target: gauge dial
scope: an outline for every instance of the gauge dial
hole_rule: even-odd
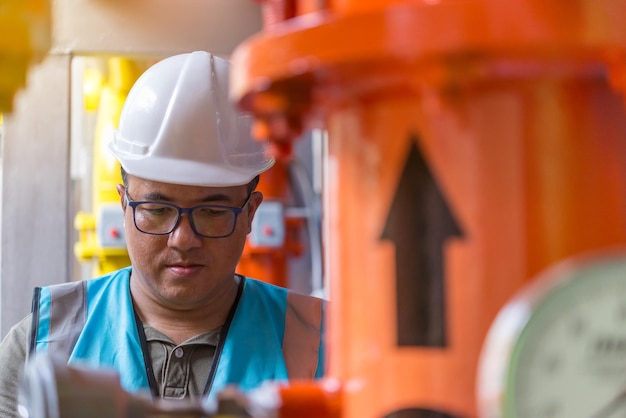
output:
[[[477,385],[480,418],[626,418],[626,253],[613,253],[569,260],[551,269],[532,282],[501,311],[491,327],[481,354]]]

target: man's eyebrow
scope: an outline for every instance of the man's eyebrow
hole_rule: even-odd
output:
[[[219,193],[217,194],[211,194],[200,200],[201,202],[210,203],[218,201],[223,202],[230,202],[233,200],[230,196],[223,194]]]
[[[158,192],[147,192],[149,193],[145,193],[142,197],[142,200],[149,200],[168,201],[172,201],[172,199]]]

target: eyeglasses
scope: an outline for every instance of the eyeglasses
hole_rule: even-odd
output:
[[[134,223],[137,229],[143,233],[155,235],[166,235],[172,232],[178,225],[182,214],[188,214],[192,229],[197,235],[208,238],[221,238],[230,236],[234,231],[238,217],[250,200],[252,192],[241,207],[233,207],[217,205],[205,205],[188,208],[182,208],[173,204],[153,201],[132,201],[126,191],[126,198],[128,205],[132,208]]]

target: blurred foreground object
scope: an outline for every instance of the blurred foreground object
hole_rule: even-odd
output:
[[[333,303],[329,309],[329,375],[351,389],[345,392],[342,415],[347,418],[476,417],[476,377],[480,348],[496,313],[525,283],[553,264],[582,253],[626,244],[626,113],[624,103],[626,64],[625,0],[336,0],[323,2],[264,1],[266,28],[238,46],[232,55],[231,91],[233,100],[255,116],[254,133],[260,139],[269,138],[277,158],[290,159],[293,143],[304,129],[321,127],[328,131],[328,151],[324,187],[325,270]]]
[[[21,418],[82,418],[88,416],[92,418],[163,418],[174,417],[197,418],[219,417],[284,418],[339,418],[340,388],[331,381],[314,383],[304,382],[286,385],[269,383],[245,394],[238,391],[236,387],[229,387],[220,393],[214,403],[197,399],[175,400],[151,399],[150,394],[131,394],[123,390],[116,372],[99,369],[71,366],[48,355],[37,355],[26,366],[20,385],[18,410]]]
[[[50,48],[51,42],[51,6],[49,0],[0,0],[0,112],[11,112],[13,108],[13,99],[16,92],[26,85],[27,75],[30,66],[41,61]]]

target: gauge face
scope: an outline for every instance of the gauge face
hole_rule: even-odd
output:
[[[549,289],[535,302],[527,321],[512,346],[504,384],[504,418],[611,418],[626,417],[626,329],[626,256],[582,265],[567,272],[567,277],[553,277],[560,284]]]
[[[480,356],[477,373],[477,402],[479,418],[626,418],[626,248],[573,257],[554,266],[532,280],[501,309],[489,330]]]

